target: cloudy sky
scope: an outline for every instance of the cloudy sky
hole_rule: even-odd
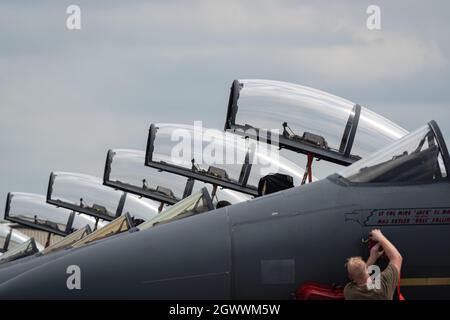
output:
[[[45,1],[5,0],[0,3],[0,190],[1,211],[8,191],[35,192],[45,194],[50,171],[72,171],[101,176],[107,149],[112,148],[144,148],[149,125],[153,122],[179,122],[192,124],[194,120],[201,120],[209,127],[223,128],[231,80],[242,78],[258,78],[288,81],[321,89],[367,106],[411,131],[433,118],[438,121],[448,141],[450,137],[450,7],[449,1],[332,1],[277,1],[273,0],[229,1]],[[366,9],[371,3],[381,6],[381,31],[369,31],[366,27]],[[66,27],[66,9],[71,3],[81,7],[81,30],[69,31]]]

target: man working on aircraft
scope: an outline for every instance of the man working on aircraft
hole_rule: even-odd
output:
[[[392,300],[398,281],[402,263],[402,256],[392,243],[382,234],[380,230],[376,229],[371,232],[369,236],[371,240],[378,243],[371,248],[369,257],[367,263],[360,257],[353,257],[349,259],[346,265],[349,277],[352,282],[348,283],[344,289],[344,295],[347,300]],[[374,265],[378,259],[384,252],[390,262],[385,270],[380,274],[380,281],[373,286],[372,281],[369,275],[368,267]]]

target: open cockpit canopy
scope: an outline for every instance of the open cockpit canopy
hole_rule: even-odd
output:
[[[0,257],[0,264],[2,264],[19,259],[25,257],[32,255],[38,252],[39,251],[36,245],[34,238],[30,238],[30,239],[23,243],[8,251],[1,256]]]
[[[205,186],[212,192],[212,186],[199,181],[179,175],[168,172],[164,172],[144,165],[145,161],[145,151],[136,150],[115,149],[109,150],[106,163],[104,178],[105,185],[168,204],[174,204],[190,195]],[[213,201],[227,201],[232,204],[248,200],[252,197],[245,194],[231,190],[217,188]]]
[[[261,178],[271,173],[283,173],[293,177],[295,185],[300,185],[305,170],[290,161],[281,157],[276,147],[227,132],[223,132],[215,129],[206,129],[199,126],[194,126],[174,124],[152,124],[149,131],[145,164],[157,169],[174,173],[217,186],[258,197],[258,184]]]
[[[441,132],[436,122],[433,121],[425,126],[411,133],[387,147],[361,160],[338,173],[341,177],[350,182],[355,183],[429,183],[447,178],[450,167],[450,162],[447,148],[442,136]]]
[[[114,149],[108,151],[104,175],[104,184],[108,186],[149,198],[150,199],[168,204],[174,204],[192,193],[193,180],[183,176],[162,172],[158,170],[153,170],[145,166],[145,152],[140,150],[118,149]]]
[[[95,224],[95,220],[93,217],[66,209],[62,208],[58,208],[46,202],[46,197],[42,195],[27,193],[11,192],[8,193],[4,216],[5,220],[13,222],[29,227],[56,234],[62,236],[66,236],[74,231],[89,225],[93,228]],[[106,223],[102,221],[99,224],[100,228]]]
[[[225,130],[252,138],[279,144],[280,147],[306,154],[311,154],[317,158],[344,165],[348,165],[376,151],[407,134],[407,131],[383,117],[367,109],[347,100],[322,91],[307,87],[285,82],[266,80],[235,80],[232,85],[226,121]]]
[[[156,225],[188,217],[194,215],[210,211],[214,209],[210,195],[206,188],[202,188],[201,190],[184,199],[176,204],[172,206],[153,218],[138,226],[139,230],[144,230],[155,226]]]
[[[7,251],[14,248],[19,245],[29,240],[31,238],[30,237],[10,227],[8,224],[4,223],[0,223],[0,254],[2,254]]]
[[[141,198],[104,186],[102,180],[98,178],[82,174],[62,172],[57,172],[50,175],[47,197],[47,202],[53,205],[84,213],[91,216],[109,221],[111,221],[127,212],[135,219],[147,220],[157,214],[158,204],[150,200]]]

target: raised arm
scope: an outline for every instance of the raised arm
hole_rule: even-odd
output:
[[[397,270],[400,273],[401,268],[403,259],[400,253],[396,248],[382,233],[379,229],[375,229],[371,231],[370,236],[373,240],[379,243],[383,249],[389,261]]]
[[[383,255],[384,251],[380,251],[380,249],[381,245],[378,243],[372,247],[370,251],[370,255],[366,263],[368,267],[369,266],[374,265],[380,256]]]

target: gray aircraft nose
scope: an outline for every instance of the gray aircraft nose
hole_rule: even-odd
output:
[[[224,209],[210,212],[136,232],[123,234],[76,249],[68,250],[53,257],[44,257],[36,258],[21,267],[21,272],[13,272],[13,266],[4,273],[0,272],[0,277],[4,280],[0,285],[0,299],[45,299],[116,298],[120,299],[143,298],[159,299],[170,298],[191,298],[217,299],[230,297],[231,242],[227,215]],[[75,277],[79,277],[79,288],[74,288]]]

